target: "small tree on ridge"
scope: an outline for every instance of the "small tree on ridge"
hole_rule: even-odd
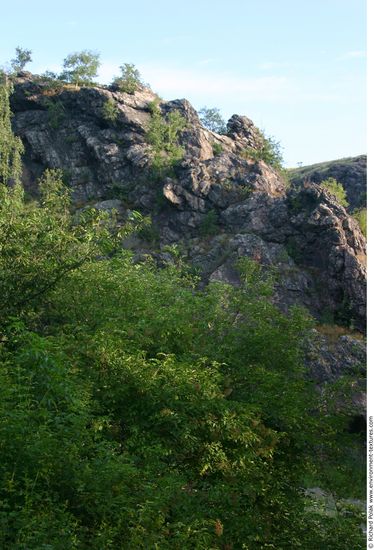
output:
[[[79,86],[93,84],[93,79],[97,77],[98,68],[100,67],[99,54],[88,50],[83,50],[83,51],[70,54],[64,59],[63,66],[63,71],[60,77],[65,81],[70,82]]]

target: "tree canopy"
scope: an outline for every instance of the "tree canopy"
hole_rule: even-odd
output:
[[[15,58],[11,60],[11,67],[14,72],[17,73],[23,70],[28,63],[32,62],[32,56],[31,58],[32,51],[27,49],[24,49],[20,47],[16,47],[16,54]]]
[[[61,75],[62,79],[80,86],[92,84],[97,75],[100,64],[99,57],[101,56],[97,53],[89,50],[83,50],[83,51],[72,53],[65,58],[63,64],[63,71]]]
[[[214,107],[214,108],[203,107],[198,111],[202,124],[208,129],[216,133],[221,134],[225,134],[227,129],[226,123],[221,114],[219,109]]]
[[[134,64],[124,63],[120,68],[120,76],[114,78],[112,84],[121,91],[126,93],[133,94],[140,88],[144,85],[143,84],[139,70],[135,66]]]

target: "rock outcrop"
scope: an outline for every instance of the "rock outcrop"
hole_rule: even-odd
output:
[[[152,114],[151,104],[158,98],[151,90],[145,88],[131,95],[103,87],[76,87],[69,85],[54,88],[50,82],[25,73],[18,78],[12,98],[14,132],[25,142],[25,184],[31,192],[36,191],[35,182],[45,168],[58,168],[63,170],[77,206],[100,203],[103,209],[109,200],[124,217],[129,210],[136,209],[153,217],[153,239],[132,239],[127,243],[140,253],[147,252],[162,260],[168,257],[168,246],[177,244],[187,258],[201,273],[203,280],[220,280],[239,285],[237,259],[249,256],[265,268],[275,268],[277,273],[276,300],[285,311],[294,304],[304,305],[316,318],[333,320],[363,331],[365,327],[366,242],[357,223],[333,197],[310,178],[304,183],[289,188],[281,176],[270,166],[250,158],[248,151],[259,146],[260,138],[258,130],[248,118],[235,115],[229,120],[227,135],[216,134],[203,127],[195,110],[186,100],[159,101],[162,116],[177,110],[187,121],[179,139],[184,151],[183,159],[168,176],[156,177],[152,168],[152,151],[147,134]],[[116,120],[107,120],[104,107],[109,99],[116,107]],[[332,176],[343,182],[341,175],[329,171]],[[347,182],[348,199],[352,192]]]
[[[348,211],[351,212],[357,208],[366,207],[367,169],[367,158],[365,154],[359,156],[340,159],[297,168],[289,170],[290,179],[293,185],[300,186],[305,182],[311,182],[319,184],[324,180],[330,177],[334,178],[343,185],[347,195],[347,199],[349,203]]]

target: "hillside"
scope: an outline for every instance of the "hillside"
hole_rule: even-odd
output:
[[[54,88],[54,83],[27,74],[17,80],[12,100],[13,126],[25,145],[24,184],[31,191],[45,168],[62,169],[77,206],[98,204],[101,209],[116,207],[124,219],[133,208],[152,217],[152,227],[129,244],[138,254],[151,252],[163,260],[170,258],[165,248],[177,244],[180,252],[198,271],[204,280],[218,280],[238,284],[238,274],[234,266],[240,257],[251,257],[265,267],[275,267],[279,274],[277,285],[277,301],[284,310],[294,303],[304,305],[316,316],[363,329],[365,325],[365,266],[366,244],[357,224],[332,196],[311,183],[294,190],[288,190],[283,178],[270,166],[250,158],[250,151],[259,145],[259,134],[251,119],[235,115],[229,120],[227,135],[214,134],[202,126],[195,110],[185,99],[159,103],[159,112],[154,110],[158,99],[151,90],[144,88],[132,95],[105,88],[69,86]],[[183,127],[172,129],[175,138],[161,137],[171,113],[178,113]],[[109,104],[112,109],[112,118],[104,110]],[[153,135],[148,134],[151,123]]]
[[[351,213],[354,209],[366,207],[367,169],[367,159],[366,155],[362,155],[355,157],[350,157],[291,169],[288,171],[292,184],[299,186],[306,181],[318,183],[330,177],[335,179],[342,184],[346,192],[349,205],[348,209]]]
[[[314,183],[290,186],[255,124],[246,116],[232,115],[223,134],[207,130],[188,100],[164,101],[144,85],[122,92],[116,86],[82,85],[60,78],[20,72],[0,75],[0,417],[0,480],[0,547],[20,549],[201,549],[230,550],[256,548],[349,550],[363,547],[362,514],[365,472],[365,402],[366,242],[357,222],[329,191]]]

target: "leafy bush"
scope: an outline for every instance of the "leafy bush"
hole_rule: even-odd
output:
[[[218,216],[216,210],[210,210],[204,217],[199,227],[200,232],[202,236],[212,236],[218,233]]]
[[[114,246],[118,246],[121,239],[120,234],[117,240],[111,236],[111,221],[109,215],[92,209],[87,209],[73,219],[70,210],[70,198],[69,193],[62,180],[62,172],[58,170],[47,170],[39,181],[40,203],[26,201],[22,187],[18,183],[11,188],[0,185],[0,239],[2,243],[0,261],[0,305],[4,318],[8,315],[20,315],[24,309],[28,310],[41,304],[42,300],[55,285],[72,271],[100,254],[109,252]]]
[[[212,145],[213,155],[216,156],[217,156],[223,152],[223,146],[221,143],[213,142]]]
[[[204,107],[198,111],[202,124],[208,129],[216,133],[221,134],[225,134],[227,129],[227,125],[220,112],[218,108],[212,108]]]
[[[348,203],[345,190],[342,184],[338,182],[335,178],[329,177],[321,182],[321,187],[326,190],[335,197],[335,198],[342,206],[347,207]]]
[[[9,185],[13,183],[19,183],[21,178],[22,170],[21,156],[24,149],[21,139],[13,135],[11,124],[11,112],[9,102],[9,98],[12,91],[12,86],[5,74],[0,73],[0,185]]]
[[[364,236],[367,237],[367,211],[366,207],[361,209],[357,209],[353,212],[353,216],[357,221]]]
[[[112,123],[116,122],[117,119],[119,114],[119,110],[117,106],[115,101],[111,98],[109,98],[104,104],[102,110],[102,114],[105,120]]]
[[[133,94],[140,88],[144,85],[142,81],[141,76],[139,71],[134,64],[128,64],[126,63],[120,67],[121,75],[113,80],[112,84],[121,91],[129,94]]]
[[[323,446],[324,428],[313,393],[306,381],[301,363],[301,336],[309,326],[302,311],[295,309],[287,318],[270,303],[271,281],[265,281],[257,264],[242,261],[243,289],[215,284],[202,291],[196,290],[194,280],[172,265],[160,271],[152,263],[136,264],[124,253],[113,258],[86,262],[53,285],[46,301],[41,293],[39,321],[24,316],[26,323],[39,327],[40,335],[27,329],[15,318],[3,328],[0,355],[2,422],[0,438],[4,451],[1,466],[1,543],[3,547],[22,545],[35,549],[53,543],[56,531],[68,547],[119,548],[125,539],[128,548],[200,548],[261,543],[287,549],[289,545],[311,547],[312,538],[324,536],[332,549],[332,535],[325,535],[332,519],[314,518],[305,510],[299,487],[316,445]],[[335,525],[333,540],[343,548],[359,547],[360,533],[356,522],[342,517]],[[60,252],[54,247],[50,248],[50,261]],[[52,235],[61,229],[52,225]],[[24,305],[30,311],[31,301]]]
[[[148,142],[151,146],[152,160],[152,168],[157,178],[172,173],[174,168],[183,157],[184,153],[184,149],[179,144],[179,137],[181,133],[186,126],[186,120],[178,111],[174,110],[168,113],[165,120],[162,115],[157,101],[150,103],[151,118],[146,136]]]
[[[57,129],[60,125],[66,116],[64,106],[61,101],[53,101],[50,99],[46,99],[44,103],[47,107],[48,113],[48,121],[52,128]]]
[[[248,148],[242,151],[242,157],[253,160],[256,162],[260,160],[271,166],[277,170],[281,170],[283,163],[283,157],[281,151],[281,147],[280,143],[271,136],[267,137],[263,134],[261,132],[259,136],[260,140],[260,143],[258,147],[254,148]]]

